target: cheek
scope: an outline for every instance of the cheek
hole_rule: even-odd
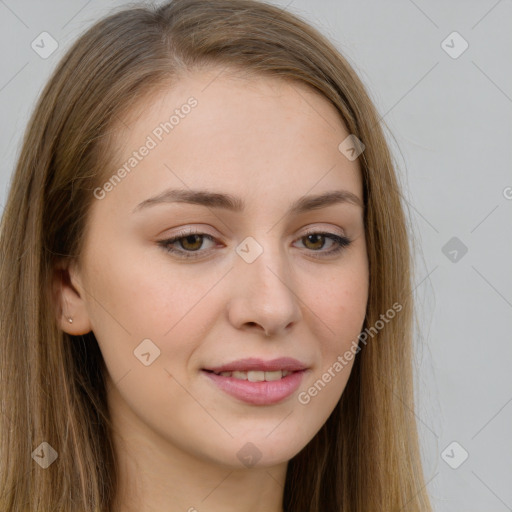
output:
[[[336,272],[331,273],[322,286],[317,286],[319,293],[310,295],[309,299],[314,306],[310,322],[317,330],[311,334],[317,339],[320,363],[309,378],[302,389],[303,393],[298,401],[314,410],[321,416],[333,408],[339,399],[346,385],[358,352],[358,343],[365,319],[368,296],[368,271],[365,259],[354,259],[351,265],[347,264]]]
[[[311,296],[311,300],[314,305],[314,311],[318,316],[318,322],[323,323],[325,327],[326,337],[331,341],[325,346],[331,350],[339,349],[350,340],[358,336],[363,325],[366,312],[368,297],[368,273],[365,265],[362,263],[355,266],[343,268],[338,272],[332,272],[319,289],[318,293]]]
[[[97,256],[93,261],[117,261],[117,264],[91,265],[90,279],[86,286],[91,292],[88,303],[88,308],[95,335],[110,373],[114,382],[127,372],[141,369],[140,354],[147,354],[152,368],[160,367],[184,373],[190,356],[202,340],[206,338],[211,327],[212,303],[207,297],[220,277],[211,273],[200,279],[190,271],[177,265],[166,264],[164,258],[153,255],[152,259],[144,261],[135,258],[115,260],[110,253],[108,260]]]
[[[165,258],[158,253],[158,248],[148,251],[147,248],[133,247],[127,244],[123,251],[116,251],[115,247],[123,247],[121,242],[113,243],[107,251],[97,248],[89,254],[88,265],[89,270],[87,286],[91,291],[88,303],[88,310],[96,325],[100,329],[115,323],[120,332],[128,333],[135,338],[142,336],[162,337],[179,319],[184,316],[192,303],[197,302],[199,290],[182,276],[183,272],[178,266],[165,265]]]

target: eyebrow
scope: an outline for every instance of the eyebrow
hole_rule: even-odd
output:
[[[229,210],[235,212],[243,212],[245,205],[243,200],[233,195],[202,190],[169,189],[158,195],[145,200],[135,207],[132,214],[152,206],[169,203],[183,203],[194,204],[212,208],[219,208]],[[364,204],[358,196],[347,190],[336,190],[317,195],[302,196],[293,203],[289,209],[288,213],[292,215],[298,215],[308,211],[322,208],[341,203],[349,203],[364,209]]]

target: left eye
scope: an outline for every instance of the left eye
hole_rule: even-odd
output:
[[[163,240],[158,243],[165,251],[179,255],[179,257],[190,258],[196,258],[206,251],[200,251],[203,244],[204,238],[215,243],[215,238],[205,233],[195,232],[187,232],[167,240]],[[326,255],[334,254],[349,246],[351,242],[348,238],[331,233],[317,232],[312,232],[306,234],[299,238],[305,244],[310,244],[314,247],[308,247],[314,252],[320,252]],[[330,240],[335,247],[326,251],[320,251],[325,245],[325,240]],[[174,244],[179,244],[182,248],[176,248]]]
[[[340,251],[346,247],[350,245],[351,241],[346,237],[337,235],[333,233],[313,232],[307,234],[300,238],[300,240],[306,240],[308,244],[310,243],[317,248],[312,250],[318,249],[318,242],[321,241],[320,245],[323,247],[326,239],[332,242],[331,246],[334,246],[334,248],[323,252],[326,254],[331,254],[336,253]]]

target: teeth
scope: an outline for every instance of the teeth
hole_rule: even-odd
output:
[[[280,379],[289,375],[294,372],[288,371],[284,371],[279,370],[275,371],[250,371],[246,372],[244,371],[222,372],[218,375],[225,377],[231,377],[240,380],[247,380],[251,382],[274,381],[280,380]]]
[[[282,378],[283,374],[283,372],[279,370],[275,371],[264,372],[265,380],[268,381],[274,381],[279,380]]]
[[[247,377],[248,381],[253,382],[260,382],[265,380],[265,372],[263,371],[250,371],[248,372],[247,373]]]

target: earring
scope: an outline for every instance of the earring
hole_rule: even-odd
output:
[[[71,324],[73,323],[73,318],[71,317],[67,317],[68,322]],[[65,298],[64,299],[66,302],[66,309],[68,309],[67,299],[66,301]],[[62,287],[63,289],[62,285],[62,281],[61,284],[61,294],[62,292]]]

